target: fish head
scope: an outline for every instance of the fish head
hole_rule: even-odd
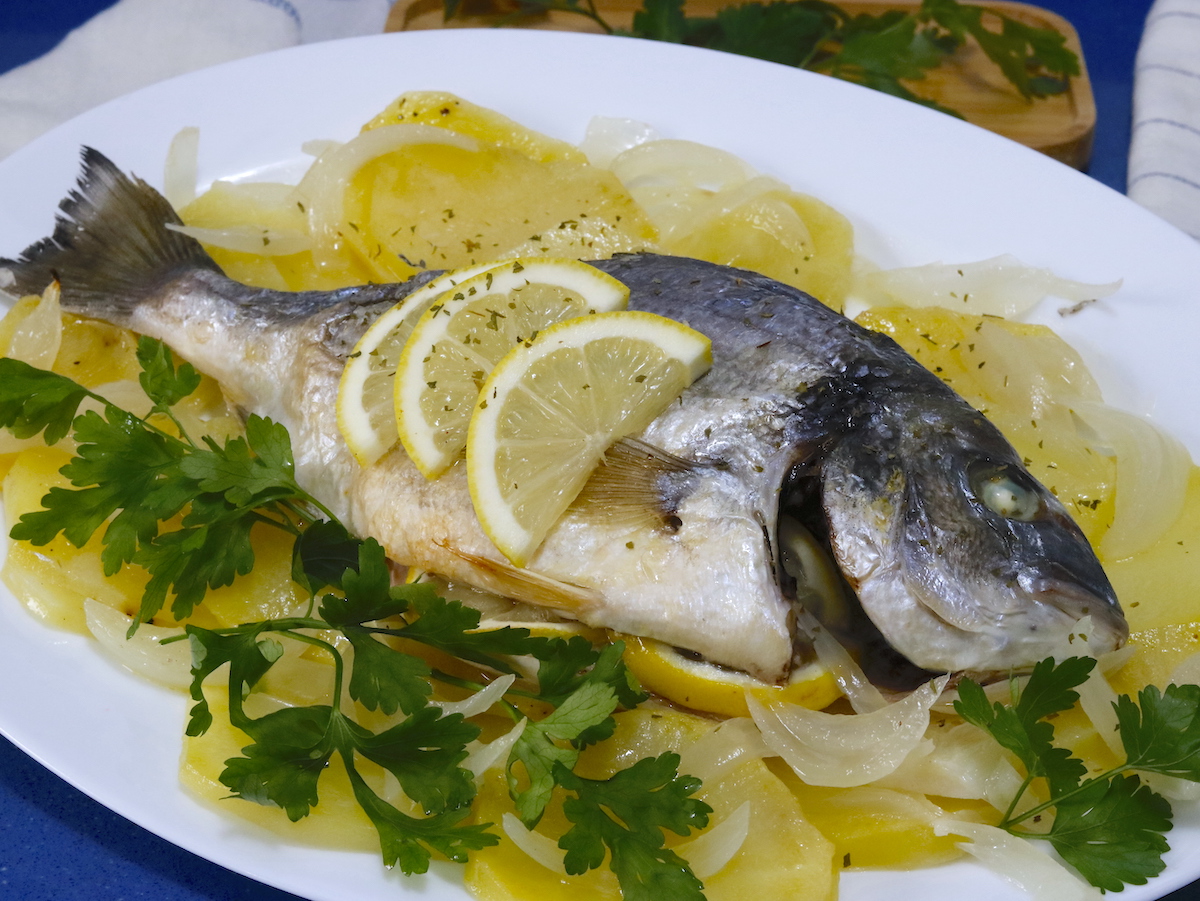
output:
[[[832,551],[867,616],[892,647],[917,666],[934,671],[989,673],[1028,668],[1043,658],[1075,649],[1094,656],[1121,647],[1129,633],[1113,588],[1091,546],[1058,498],[1030,474],[1013,448],[989,421],[949,392],[914,403],[904,398],[881,401],[822,463],[822,499]]]

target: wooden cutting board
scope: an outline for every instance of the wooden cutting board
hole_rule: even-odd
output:
[[[1032,102],[1021,97],[973,42],[968,43],[938,69],[931,72],[924,80],[905,83],[915,93],[961,112],[968,121],[1040,151],[1075,168],[1084,169],[1090,157],[1097,112],[1078,36],[1069,22],[1053,12],[1025,3],[998,0],[983,5],[1024,23],[1055,30],[1065,36],[1067,46],[1080,58],[1081,74],[1072,79],[1068,93]],[[445,23],[442,16],[443,0],[399,0],[393,5],[386,27],[388,31],[417,30],[451,27],[488,27],[501,25],[505,14],[494,10],[505,0],[467,0],[465,7],[470,14]],[[521,20],[519,27],[601,33],[601,28],[583,17],[566,13],[551,13]],[[616,27],[630,28],[634,11],[641,7],[641,0],[597,0],[597,8],[604,19]],[[901,0],[893,3],[870,0],[840,0],[838,5],[852,13],[878,13],[888,9],[916,9],[920,0]],[[687,11],[693,15],[710,16],[724,6],[737,4],[743,0],[687,0]]]

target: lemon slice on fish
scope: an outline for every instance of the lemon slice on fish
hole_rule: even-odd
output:
[[[376,319],[359,340],[348,359],[339,384],[336,412],[339,429],[359,464],[365,467],[374,463],[398,441],[394,407],[394,375],[404,346],[416,321],[443,292],[495,265],[490,263],[444,273],[415,290]]]
[[[646,428],[684,389],[711,367],[710,339],[680,323],[645,312],[614,312],[573,319],[543,331],[531,344],[517,346],[496,367],[484,386],[470,423],[467,445],[468,484],[477,516],[487,536],[516,565],[521,566],[576,497],[607,450],[616,441]]]
[[[413,462],[427,478],[435,478],[452,465],[465,446],[471,412],[482,385],[498,361],[516,345],[526,343],[544,329],[563,320],[593,313],[623,309],[628,300],[628,290],[622,283],[585,263],[561,259],[527,258],[504,263],[463,282],[437,299],[416,323],[401,356],[395,386],[395,414],[399,438]]]
[[[691,657],[663,642],[638,636],[621,636],[626,644],[624,659],[627,666],[646,689],[669,700],[694,710],[730,717],[750,716],[745,699],[748,693],[762,702],[786,702],[816,710],[825,709],[842,695],[835,678],[822,664],[814,662],[794,670],[789,681],[783,684],[770,684],[745,673]]]

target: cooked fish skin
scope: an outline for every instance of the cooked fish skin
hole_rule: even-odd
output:
[[[1057,500],[1025,471],[1015,451],[985,419],[886,337],[859,327],[804,293],[752,273],[692,260],[641,253],[592,263],[630,286],[630,306],[678,319],[712,338],[713,368],[674,404],[593,478],[606,503],[577,502],[521,571],[508,564],[483,534],[473,513],[462,463],[435,481],[426,480],[398,447],[365,470],[353,460],[335,424],[336,393],[344,361],[370,320],[435,273],[395,285],[288,294],[243,286],[225,277],[197,243],[163,226],[178,219],[164,199],[87,148],[78,188],[64,202],[56,233],[7,262],[19,291],[34,294],[57,275],[64,307],[162,339],[222,384],[235,404],[282,422],[291,432],[300,482],[358,533],[376,536],[394,559],[506,595],[553,607],[593,625],[656,638],[768,680],[785,679],[802,638],[793,633],[793,599],[780,587],[777,527],[781,499],[800,483],[816,486],[826,529],[839,566],[886,641],[918,666],[939,671],[991,672],[1026,667],[1064,645],[1083,617],[1091,616],[1089,645],[1096,654],[1120,646],[1128,632],[1119,604],[1090,546]]]

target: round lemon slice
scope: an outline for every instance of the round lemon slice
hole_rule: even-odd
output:
[[[339,429],[359,464],[365,467],[375,463],[398,439],[394,408],[394,376],[401,353],[416,321],[443,292],[495,265],[490,263],[448,272],[436,277],[411,293],[376,319],[359,340],[348,359],[339,384],[336,412]]]
[[[507,262],[463,282],[437,299],[416,323],[401,355],[395,385],[395,414],[400,442],[425,477],[435,478],[453,464],[465,446],[468,424],[481,387],[497,362],[516,345],[530,342],[539,332],[556,323],[586,314],[624,309],[629,291],[622,283],[595,268],[574,260],[527,258]]]
[[[517,346],[496,367],[482,389],[470,422],[467,446],[468,483],[476,514],[486,534],[513,563],[521,567],[576,496],[608,449],[618,439],[641,432],[694,380],[711,367],[711,347],[707,337],[673,320],[643,312],[616,312],[573,319],[543,331],[530,345]]]
[[[731,717],[750,716],[745,699],[747,692],[763,702],[786,702],[817,710],[827,707],[842,695],[834,676],[820,663],[814,662],[796,669],[785,684],[771,684],[739,671],[731,670],[706,661],[691,658],[668,644],[652,639],[634,636],[620,636],[626,643],[624,662],[646,689],[662,697],[691,709]]]

